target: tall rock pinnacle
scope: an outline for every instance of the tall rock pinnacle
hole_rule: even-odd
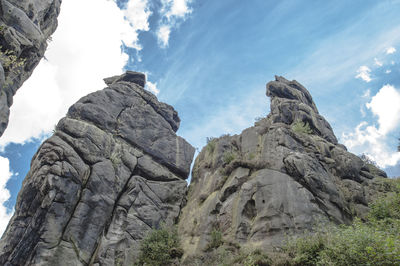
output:
[[[0,102],[0,137],[8,125],[9,113],[9,109],[13,102],[13,97],[18,89],[22,86],[23,82],[28,79],[39,62],[43,57],[47,46],[47,42],[57,27],[57,18],[60,11],[61,0],[0,0]]]
[[[267,96],[271,97],[271,113],[265,118],[255,123],[255,126],[246,129],[239,135],[231,136],[227,135],[212,139],[196,158],[192,174],[192,181],[189,188],[188,201],[180,216],[179,227],[186,259],[201,254],[212,241],[212,232],[220,231],[225,242],[238,246],[270,250],[281,245],[287,234],[299,234],[311,229],[318,224],[330,221],[337,223],[350,223],[355,216],[363,217],[368,209],[367,204],[376,190],[378,179],[386,177],[385,173],[371,165],[367,165],[358,157],[348,152],[344,146],[338,143],[330,125],[319,113],[310,93],[296,81],[289,81],[282,77],[277,78],[267,84]]]
[[[122,75],[104,79],[108,87],[82,98],[70,108],[65,118],[61,119],[56,128],[54,135],[44,142],[32,159],[31,168],[23,183],[23,187],[19,193],[15,212],[0,243],[0,265],[111,265],[131,263],[137,254],[139,242],[151,228],[158,227],[160,223],[173,224],[179,215],[186,191],[186,181],[195,149],[183,139],[175,134],[180,122],[177,112],[169,105],[159,102],[155,96],[144,90],[145,76],[140,73],[129,71]]]

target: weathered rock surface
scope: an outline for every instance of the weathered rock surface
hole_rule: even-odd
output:
[[[221,231],[225,242],[238,244],[242,247],[250,247],[270,250],[281,245],[287,234],[297,234],[312,229],[315,225],[329,221],[337,223],[350,223],[355,216],[363,217],[368,210],[367,206],[373,196],[379,193],[380,180],[387,175],[372,165],[367,165],[358,157],[348,152],[344,146],[339,144],[328,122],[319,114],[310,94],[302,85],[295,81],[289,81],[280,76],[275,80],[267,84],[267,96],[271,97],[271,113],[252,127],[244,130],[240,135],[226,136],[211,140],[196,159],[189,188],[187,204],[182,211],[179,223],[179,229],[186,258],[200,253],[206,250],[211,240],[211,231],[216,230]],[[298,130],[308,126],[310,130]]]
[[[175,223],[184,200],[187,185],[186,180],[195,149],[183,139],[175,134],[180,122],[178,115],[172,107],[157,100],[155,96],[143,89],[145,78],[142,73],[128,72],[124,75],[105,79],[108,87],[82,98],[70,108],[66,117],[60,120],[53,136],[44,142],[32,159],[31,168],[23,183],[23,187],[19,193],[15,212],[0,243],[0,265],[132,265],[137,254],[139,242],[151,228],[157,227],[162,223],[171,224]]]
[[[1,48],[0,55],[0,137],[8,125],[9,109],[13,102],[13,97],[18,89],[22,86],[23,82],[28,79],[39,62],[43,57],[47,46],[47,42],[57,26],[57,18],[60,10],[61,0],[0,0],[0,44]],[[5,53],[11,53],[15,58],[10,61],[10,57]]]

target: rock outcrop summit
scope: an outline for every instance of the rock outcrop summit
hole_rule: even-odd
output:
[[[43,57],[50,37],[57,28],[57,18],[60,11],[61,0],[0,0],[0,99],[0,137],[8,125],[9,113],[9,109],[13,102],[13,97],[18,89],[22,86],[23,82],[28,79],[39,62]]]
[[[159,102],[155,96],[143,89],[145,82],[144,74],[129,71],[122,75],[105,79],[108,88],[90,94],[82,98],[70,108],[65,118],[61,119],[56,127],[54,135],[44,142],[32,159],[31,168],[24,181],[16,203],[15,212],[0,242],[0,265],[133,265],[134,258],[137,254],[139,242],[150,229],[158,227],[162,223],[175,224],[184,202],[187,185],[185,180],[188,176],[195,149],[175,133],[179,127],[180,120],[176,111],[169,105]]]
[[[348,152],[344,145],[339,144],[330,125],[319,113],[310,93],[296,81],[289,81],[282,77],[276,77],[275,81],[268,82],[266,94],[271,98],[271,113],[240,134],[232,136],[227,135],[211,139],[196,158],[189,188],[187,203],[180,216],[179,229],[186,258],[199,255],[209,247],[213,231],[221,232],[224,241],[241,247],[258,248],[268,251],[280,246],[287,235],[299,234],[312,229],[317,225],[325,222],[350,223],[355,216],[363,217],[368,212],[368,204],[374,194],[379,193],[376,182],[381,177],[386,177],[385,173],[372,165],[367,164],[354,154]]]
[[[154,95],[144,90],[145,74],[129,71],[122,75],[103,79],[108,87],[83,97],[70,108],[66,116],[59,121],[52,136],[43,143],[32,159],[31,168],[24,181],[18,197],[15,212],[0,242],[0,265],[133,265],[137,259],[140,243],[150,231],[164,223],[168,225],[177,224],[183,250],[182,265],[191,265],[191,258],[203,260],[209,250],[217,231],[225,244],[238,249],[246,248],[270,251],[282,245],[287,235],[299,235],[327,222],[350,224],[355,217],[364,218],[369,210],[368,205],[376,196],[385,191],[381,186],[385,173],[346,150],[344,145],[339,144],[330,125],[319,113],[310,93],[298,82],[279,77],[267,84],[267,94],[271,99],[271,113],[238,135],[212,138],[196,158],[189,190],[186,183],[195,149],[183,139],[175,134],[181,124],[177,112],[169,105],[159,102]]]

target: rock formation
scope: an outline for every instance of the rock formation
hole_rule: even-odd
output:
[[[70,108],[65,118],[61,119],[56,127],[54,135],[44,142],[32,159],[31,168],[25,179],[17,200],[15,212],[0,243],[0,265],[132,265],[134,258],[138,251],[138,243],[146,234],[149,229],[156,227],[161,223],[172,224],[176,222],[183,204],[187,185],[186,181],[195,149],[183,139],[175,134],[180,122],[177,112],[169,105],[159,102],[155,96],[144,90],[145,76],[134,71],[125,74],[105,79],[108,87],[82,98]]]
[[[0,99],[0,137],[8,125],[9,109],[13,102],[13,97],[18,89],[22,86],[23,82],[30,77],[34,69],[42,58],[47,47],[47,42],[57,26],[57,17],[60,10],[61,0],[0,0]]]
[[[222,233],[224,241],[245,247],[260,248],[264,250],[270,250],[282,244],[286,234],[295,234],[304,232],[323,222],[348,223],[356,216],[364,217],[368,209],[367,204],[379,188],[379,177],[386,177],[385,173],[372,165],[366,164],[358,157],[348,152],[344,146],[339,144],[328,122],[319,114],[310,94],[302,85],[295,81],[289,81],[280,76],[267,84],[267,96],[271,97],[271,113],[252,127],[244,130],[241,134],[232,136],[226,135],[219,138],[211,139],[196,158],[188,194],[188,201],[181,214],[179,224],[179,230],[186,258],[191,256],[200,254],[209,247],[212,232],[216,230]]]

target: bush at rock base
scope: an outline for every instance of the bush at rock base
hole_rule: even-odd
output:
[[[366,221],[356,220],[350,225],[325,225],[315,229],[314,232],[295,238],[289,238],[286,245],[278,252],[270,253],[264,253],[259,250],[246,250],[229,248],[226,243],[222,242],[212,248],[201,258],[193,258],[180,265],[236,265],[257,266],[264,265],[287,266],[328,265],[342,266],[353,265],[400,265],[400,179],[387,179],[386,182],[392,186],[397,184],[398,189],[379,198],[370,205],[371,210]],[[213,231],[212,238],[218,239],[218,233]]]
[[[377,199],[370,207],[371,209],[367,221],[363,222],[357,218],[351,226],[331,226],[323,231],[321,229],[312,235],[298,238],[288,244],[283,250],[291,258],[287,265],[400,265],[400,188],[396,192],[389,193],[382,197]],[[400,179],[386,181],[392,183],[397,183],[398,189],[400,184]]]
[[[143,239],[140,246],[140,251],[138,259],[136,265],[168,265],[172,264],[175,259],[178,259],[182,256],[183,252],[180,246],[180,242],[177,231],[176,227],[169,228],[165,226],[161,226],[161,228],[150,231],[146,238]]]

